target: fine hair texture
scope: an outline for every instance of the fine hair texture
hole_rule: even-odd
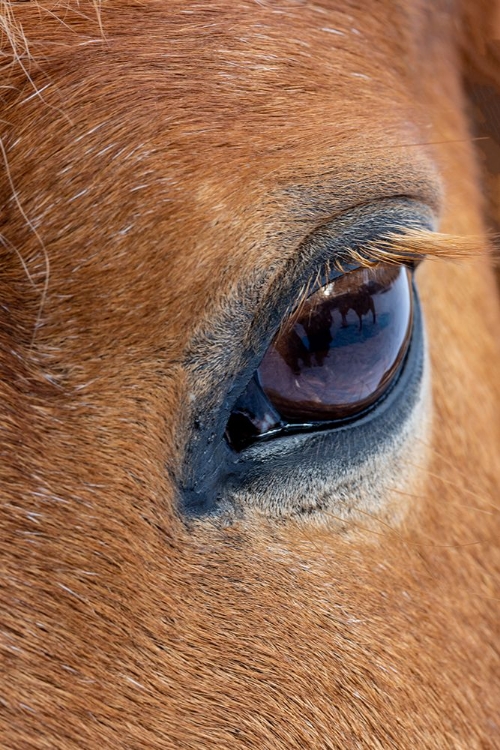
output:
[[[495,92],[500,84],[497,49],[498,3],[473,0],[211,0],[207,3],[164,0],[0,2],[1,68],[0,165],[0,746],[8,750],[35,749],[292,748],[495,748],[499,745],[500,391],[499,298],[495,277],[496,174],[484,174],[475,134],[482,121],[470,93],[476,84]],[[230,519],[183,514],[182,487],[198,402],[213,410],[224,398],[217,386],[238,369],[238,350],[253,347],[271,288],[278,299],[309,237],[324,227],[338,227],[357,211],[394,204],[424,207],[436,230],[404,227],[346,251],[337,263],[422,262],[415,274],[425,322],[428,358],[421,406],[376,464],[377,491],[361,504],[352,496],[342,509],[326,504],[280,514],[263,486],[258,505],[248,498]],[[320,491],[332,497],[339,478],[332,472]],[[307,491],[298,472],[290,493]]]

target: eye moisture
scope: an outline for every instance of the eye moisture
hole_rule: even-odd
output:
[[[227,436],[234,447],[242,447],[257,438],[274,434],[282,429],[353,419],[378,401],[394,382],[407,352],[411,337],[413,310],[411,275],[406,267],[379,263],[374,267],[360,268],[333,281],[310,296],[280,330],[271,344],[251,382],[236,404],[228,424]]]
[[[268,350],[258,370],[258,378],[264,391],[281,416],[290,421],[335,420],[363,410],[380,396],[389,384],[406,352],[410,337],[412,314],[411,285],[407,268],[382,265],[374,268],[362,268],[348,274],[322,288],[306,301],[296,318],[291,320],[279,334]]]

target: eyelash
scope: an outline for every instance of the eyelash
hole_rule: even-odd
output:
[[[426,258],[425,254],[409,253],[406,259],[401,253],[386,251],[382,254],[375,250],[376,244],[366,244],[361,250],[347,248],[341,255],[337,255],[335,259],[326,263],[318,273],[303,285],[288,309],[284,312],[281,325],[275,335],[298,313],[306,300],[323,287],[346,274],[364,267],[370,268],[381,262],[407,268],[412,275]],[[382,237],[380,244],[384,242]]]

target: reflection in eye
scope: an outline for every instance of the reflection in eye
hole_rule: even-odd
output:
[[[309,297],[290,320],[282,327],[267,351],[253,379],[236,404],[229,420],[227,434],[234,447],[241,447],[257,437],[293,425],[328,422],[354,417],[376,402],[394,381],[408,349],[412,327],[412,291],[410,274],[406,267],[383,264],[368,268],[360,268],[333,281]]]

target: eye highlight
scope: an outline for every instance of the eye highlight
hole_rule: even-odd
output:
[[[231,445],[238,450],[258,438],[269,437],[282,431],[296,431],[354,419],[376,403],[396,380],[410,343],[413,317],[413,297],[411,275],[407,267],[381,263],[371,267],[360,268],[336,279],[312,294],[278,332],[250,383],[233,408],[228,424],[226,434]]]

